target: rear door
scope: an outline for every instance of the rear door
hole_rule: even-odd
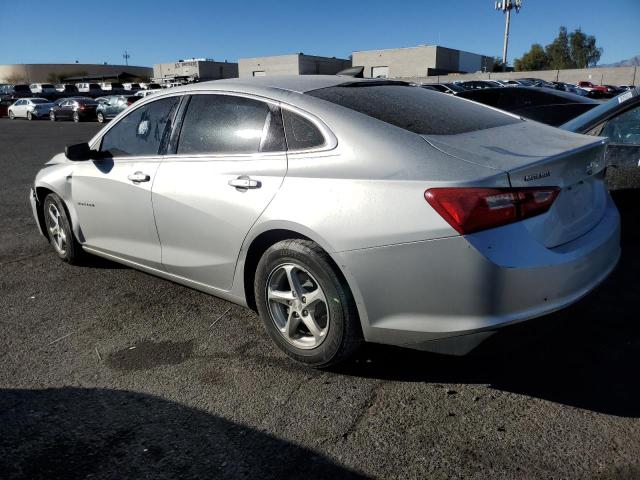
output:
[[[105,157],[99,160],[80,162],[75,166],[72,179],[73,196],[81,230],[88,247],[154,268],[161,268],[160,255],[160,245],[155,224],[151,199],[151,190],[161,158],[160,152],[164,145],[180,96],[162,97],[139,107],[108,128],[101,140],[99,148]]]
[[[245,236],[280,188],[287,169],[286,149],[280,110],[277,104],[249,97],[211,92],[193,94],[186,107],[180,130],[172,137],[171,152],[162,161],[153,186],[153,200],[155,219],[162,247],[162,264],[167,271],[181,277],[223,290],[231,289],[237,259]]]

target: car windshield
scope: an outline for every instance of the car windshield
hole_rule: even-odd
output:
[[[629,91],[623,93],[573,119],[560,126],[559,128],[574,132],[581,132],[584,127],[589,125],[594,121],[602,116],[606,116],[608,112],[616,109],[621,104],[629,101],[640,94],[637,89]]]
[[[30,87],[27,85],[15,85],[14,87],[14,91],[30,91]]]
[[[451,135],[517,123],[521,120],[510,115],[470,102],[427,89],[414,87],[398,82],[356,82],[306,92],[310,95],[356,111],[390,124],[418,134],[443,135]]]
[[[42,88],[50,88],[52,89],[56,87],[52,84],[42,84]]]
[[[30,101],[34,104],[43,104],[50,103],[49,100],[37,98],[33,99]]]

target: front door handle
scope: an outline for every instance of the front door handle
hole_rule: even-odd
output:
[[[228,184],[233,187],[240,189],[255,189],[261,187],[261,182],[257,180],[252,179],[247,176],[240,176],[235,179],[228,180]]]
[[[150,176],[140,171],[135,172],[135,173],[128,175],[127,179],[135,183],[146,182],[150,181]]]

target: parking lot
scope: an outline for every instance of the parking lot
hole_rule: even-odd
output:
[[[3,117],[0,121],[0,307],[0,357],[0,471],[3,478],[310,478],[573,478],[629,479],[640,477],[640,324],[637,310],[640,293],[640,190],[614,193],[623,218],[623,256],[614,274],[587,298],[563,312],[505,330],[468,357],[456,358],[375,345],[366,346],[350,364],[330,372],[298,367],[273,345],[254,312],[199,292],[97,258],[89,267],[76,267],[61,263],[38,232],[27,200],[28,189],[41,165],[66,145],[88,140],[101,127],[96,123],[10,121]]]

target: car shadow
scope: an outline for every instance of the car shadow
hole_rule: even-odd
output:
[[[22,390],[0,389],[0,471],[3,479],[120,479],[262,478],[285,479],[366,478],[359,474],[336,464],[326,457],[313,451],[229,420],[150,395],[133,392],[101,389],[60,388],[41,390]]]
[[[627,417],[640,417],[640,382],[637,375],[640,362],[640,316],[637,309],[640,296],[640,190],[626,190],[612,193],[622,217],[622,257],[615,271],[601,286],[580,302],[561,312],[504,329],[465,357],[453,357],[379,345],[367,345],[355,361],[339,370],[344,374],[399,381],[463,384],[486,384],[495,389],[526,395],[598,412]]]

